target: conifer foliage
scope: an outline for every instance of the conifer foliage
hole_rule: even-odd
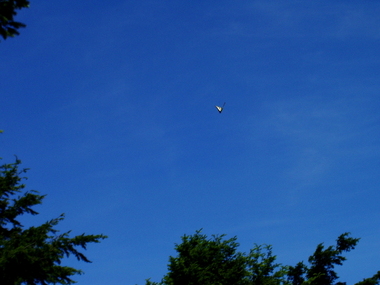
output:
[[[84,254],[77,250],[78,247],[85,249],[88,243],[98,243],[107,236],[103,235],[86,235],[84,234],[73,237],[68,236],[71,232],[61,233],[55,228],[58,223],[65,218],[63,214],[57,218],[51,220],[39,226],[34,227],[24,228],[19,219],[20,215],[27,214],[35,215],[39,214],[32,207],[42,203],[45,196],[40,194],[36,191],[24,191],[25,185],[21,183],[24,178],[20,176],[28,170],[19,168],[21,161],[17,159],[15,163],[1,165],[0,171],[0,284],[5,285],[10,285],[25,284],[29,285],[40,284],[70,284],[75,283],[70,277],[83,271],[70,267],[61,265],[61,261],[64,257],[75,256],[79,261],[90,262]]]
[[[350,233],[345,233],[339,236],[335,246],[324,247],[322,243],[318,245],[313,255],[309,256],[309,265],[300,262],[295,266],[284,266],[276,262],[276,257],[272,252],[271,245],[256,245],[247,253],[239,252],[237,238],[224,239],[224,235],[218,236],[214,235],[209,238],[198,231],[193,235],[183,235],[182,243],[174,246],[179,255],[169,258],[168,272],[160,282],[153,282],[147,279],[145,285],[232,285],[345,285],[345,282],[336,282],[339,278],[335,270],[335,265],[342,265],[346,259],[342,254],[354,249],[359,239],[350,237]],[[380,280],[380,271],[373,276],[355,284],[356,285],[378,285]]]
[[[15,35],[19,35],[18,29],[27,26],[24,24],[13,20],[17,13],[16,11],[25,8],[29,7],[29,0],[0,0],[0,35],[5,39],[8,37],[14,37]]]

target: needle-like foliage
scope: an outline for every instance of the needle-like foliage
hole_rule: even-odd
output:
[[[184,235],[181,243],[176,245],[177,256],[169,258],[168,272],[160,282],[146,281],[145,285],[232,285],[326,285],[345,285],[345,282],[337,282],[338,276],[334,270],[336,265],[341,265],[346,259],[342,254],[354,249],[359,239],[350,237],[350,233],[344,233],[338,237],[336,245],[325,248],[323,244],[319,244],[315,252],[309,259],[309,267],[300,261],[296,266],[284,266],[276,262],[276,256],[272,254],[272,245],[256,245],[247,253],[239,252],[237,238],[224,239],[225,235],[214,235],[210,238],[198,231],[193,235]],[[380,271],[373,276],[355,284],[356,285],[380,285]]]
[[[76,283],[71,278],[73,275],[82,273],[82,271],[71,267],[61,265],[61,260],[65,257],[74,256],[79,260],[86,262],[91,262],[88,258],[76,248],[80,247],[86,249],[87,243],[98,243],[102,239],[107,237],[103,235],[86,235],[84,234],[73,237],[69,236],[70,232],[60,234],[56,227],[60,221],[64,219],[63,214],[57,218],[50,220],[39,226],[35,227],[33,226],[25,229],[19,220],[19,217],[24,214],[38,215],[38,214],[32,207],[41,203],[45,196],[40,194],[36,191],[27,191],[23,193],[25,185],[21,183],[22,179],[21,175],[26,172],[26,169],[19,170],[19,165],[21,161],[17,159],[15,163],[1,165],[0,171],[0,284],[5,285],[12,285],[25,284],[29,285],[46,284],[69,284]]]
[[[0,35],[5,39],[8,37],[14,37],[15,35],[19,35],[18,29],[26,26],[25,24],[15,21],[13,17],[17,15],[17,10],[29,7],[29,0],[0,0]]]

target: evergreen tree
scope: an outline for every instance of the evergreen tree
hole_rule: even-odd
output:
[[[224,239],[225,235],[212,235],[210,239],[200,231],[196,231],[195,235],[183,235],[181,244],[177,244],[175,248],[178,253],[177,257],[170,257],[168,267],[169,271],[160,283],[152,282],[148,279],[145,285],[196,285],[200,284],[205,285],[277,285],[286,283],[285,276],[286,272],[282,266],[274,263],[276,259],[272,254],[272,250],[271,246],[256,246],[247,254],[237,251],[239,245],[236,237],[228,239]]]
[[[327,285],[334,284],[335,280],[338,279],[338,275],[334,270],[335,265],[342,265],[346,258],[341,254],[344,252],[348,252],[353,249],[354,249],[359,240],[354,238],[349,237],[349,233],[344,233],[338,237],[336,246],[330,246],[325,249],[322,243],[318,245],[313,255],[309,257],[309,262],[311,265],[307,272],[307,278],[317,277],[312,284],[319,285]]]
[[[194,285],[200,284],[207,285],[226,284],[224,285],[237,284],[235,285],[244,284],[243,280],[246,275],[245,264],[245,257],[241,254],[237,252],[238,243],[236,241],[236,237],[229,239],[223,240],[224,235],[218,236],[213,236],[209,239],[198,231],[193,235],[189,236],[186,235],[182,237],[182,243],[174,247],[178,253],[178,257],[170,257],[169,264],[169,273],[165,276],[163,284],[171,284]]]
[[[364,279],[364,280],[357,283],[354,285],[376,285],[380,284],[380,271],[378,271],[373,277]]]
[[[299,262],[295,267],[291,266],[288,267],[288,273],[287,271],[288,279],[292,285],[300,285],[304,284],[305,280],[304,276],[307,271],[307,266],[305,266],[303,262]]]
[[[18,29],[26,26],[25,24],[18,22],[14,21],[14,17],[18,13],[15,11],[25,8],[29,7],[29,0],[0,0],[0,35],[5,39],[8,37],[14,37],[15,35],[19,35]]]
[[[249,254],[247,257],[247,269],[249,277],[249,284],[256,285],[278,285],[286,283],[284,277],[287,272],[287,268],[275,263],[277,257],[272,254],[272,246],[268,245],[259,245],[255,244],[255,248],[251,249]]]
[[[146,280],[146,285],[194,285],[198,284],[207,285],[288,285],[345,285],[345,282],[336,282],[338,276],[333,267],[341,264],[347,259],[341,254],[353,250],[360,239],[350,237],[350,233],[344,233],[338,237],[336,245],[325,248],[322,243],[318,245],[313,255],[309,257],[309,267],[300,261],[296,266],[286,266],[276,263],[276,256],[272,254],[272,247],[268,245],[256,245],[248,254],[237,251],[239,245],[236,237],[225,240],[225,235],[218,236],[214,235],[210,238],[201,234],[200,230],[193,235],[182,237],[182,243],[175,246],[178,256],[169,258],[168,272],[159,283]],[[373,276],[355,284],[356,285],[380,285],[380,272]]]
[[[71,284],[75,282],[70,277],[83,271],[70,267],[61,265],[61,260],[65,257],[73,255],[79,260],[86,262],[90,262],[85,255],[77,250],[77,247],[81,247],[85,250],[88,243],[98,243],[102,239],[107,237],[103,235],[86,235],[84,234],[73,237],[69,237],[70,231],[59,235],[59,231],[54,227],[64,218],[63,214],[59,217],[46,222],[40,226],[25,229],[18,219],[20,215],[27,214],[35,215],[39,214],[32,207],[41,203],[45,196],[40,194],[36,191],[27,191],[20,195],[25,187],[25,185],[20,183],[23,178],[19,176],[28,171],[25,169],[19,170],[19,165],[21,161],[17,159],[15,163],[9,164],[5,164],[0,167],[0,283],[3,285],[12,285],[25,284],[29,285],[42,284]]]

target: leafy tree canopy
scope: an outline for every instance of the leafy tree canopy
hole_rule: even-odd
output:
[[[203,284],[207,285],[216,284],[244,284],[240,281],[246,276],[245,267],[245,259],[243,255],[236,252],[237,247],[236,238],[232,238],[227,240],[223,240],[223,236],[213,236],[209,239],[198,231],[194,236],[182,236],[182,244],[176,245],[176,249],[179,254],[179,257],[170,257],[169,266],[169,273],[164,279],[164,284]]]
[[[224,239],[225,235],[218,236],[214,235],[209,238],[199,230],[193,235],[184,235],[182,238],[182,243],[175,246],[178,256],[169,258],[168,273],[164,277],[160,283],[152,282],[148,279],[145,285],[194,285],[198,284],[207,285],[232,285],[230,284],[242,285],[255,284],[272,285],[282,284],[284,274],[285,274],[284,268],[280,265],[275,263],[276,257],[272,255],[272,251],[271,246],[255,246],[248,254],[242,253],[237,250],[239,245],[236,237],[228,239]]]
[[[323,244],[319,244],[316,249],[313,255],[309,257],[309,262],[311,265],[307,272],[307,277],[310,278],[319,275],[313,284],[324,285],[333,284],[338,278],[337,273],[333,270],[335,265],[342,265],[346,258],[342,254],[343,252],[347,252],[354,249],[359,240],[354,238],[349,237],[349,233],[344,233],[338,237],[336,246],[330,246],[327,248],[325,250]]]
[[[378,271],[373,277],[365,279],[362,281],[355,284],[356,285],[378,285],[380,282],[380,271]]]
[[[25,24],[18,22],[14,21],[14,16],[18,15],[16,11],[25,8],[29,7],[29,0],[0,0],[0,35],[5,39],[8,37],[13,37],[19,34],[18,29],[26,26]]]
[[[256,245],[247,253],[239,252],[237,238],[225,239],[225,235],[218,236],[214,235],[209,238],[197,230],[194,235],[183,235],[181,244],[176,244],[175,248],[178,253],[177,257],[169,257],[168,272],[159,283],[146,280],[146,285],[193,285],[197,284],[208,285],[229,285],[233,284],[244,285],[344,285],[344,282],[336,282],[338,275],[334,270],[334,266],[341,265],[346,258],[342,254],[354,249],[359,240],[351,237],[349,233],[345,233],[339,236],[335,245],[325,248],[323,244],[318,245],[313,255],[308,258],[308,266],[301,262],[294,266],[286,266],[276,263],[276,257],[272,252],[271,245]],[[373,277],[365,279],[354,285],[378,285],[380,280],[380,270]]]
[[[70,277],[83,271],[70,267],[61,265],[61,260],[65,257],[74,256],[79,260],[86,262],[90,262],[84,254],[77,250],[78,247],[85,249],[88,243],[98,243],[107,236],[103,235],[86,235],[84,234],[72,237],[69,236],[70,232],[60,233],[55,227],[64,218],[63,214],[57,218],[51,220],[37,227],[24,228],[19,219],[20,215],[27,214],[35,215],[39,214],[32,207],[41,203],[45,196],[41,195],[35,190],[23,192],[25,185],[21,183],[23,178],[19,176],[26,172],[26,169],[19,170],[19,165],[21,161],[17,159],[15,163],[9,164],[5,164],[0,167],[0,283],[3,285],[11,285],[26,284],[30,285],[41,284],[71,284],[75,282]]]

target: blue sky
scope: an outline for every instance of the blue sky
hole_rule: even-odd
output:
[[[38,208],[39,216],[25,219],[26,225],[39,224],[65,213],[67,218],[58,226],[61,231],[72,230],[72,234],[105,234],[110,237],[100,244],[90,245],[86,253],[93,264],[78,263],[72,258],[65,263],[84,270],[85,275],[74,277],[81,284],[143,284],[146,277],[158,282],[167,271],[168,256],[174,254],[174,246],[183,234],[191,234],[202,227],[205,234],[237,235],[241,251],[248,251],[255,244],[271,244],[279,262],[290,266],[307,259],[321,242],[331,246],[340,233],[347,232],[361,239],[356,249],[348,254],[346,263],[337,269],[342,281],[352,284],[378,272],[378,253],[380,249],[379,208],[380,133],[379,129],[380,5],[378,1],[291,1],[268,0],[246,1],[94,1],[52,1],[32,0],[30,9],[19,12],[17,19],[27,24],[18,37],[0,42],[1,82],[0,129],[5,131],[0,137],[2,162],[13,162],[15,153],[29,170],[26,189],[35,189],[48,196]],[[214,106],[225,103],[226,107],[220,115]]]

